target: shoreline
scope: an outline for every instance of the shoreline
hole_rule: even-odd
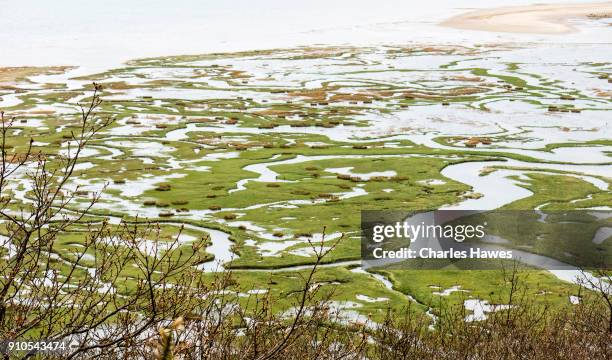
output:
[[[579,31],[568,21],[572,19],[581,18],[586,19],[591,18],[596,19],[608,17],[612,17],[612,2],[602,2],[575,4],[541,4],[525,6],[514,6],[472,11],[450,18],[440,23],[440,26],[466,30],[513,33],[552,34],[558,35],[571,33]]]

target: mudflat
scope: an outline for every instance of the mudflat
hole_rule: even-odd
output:
[[[562,34],[575,32],[576,28],[569,22],[570,19],[583,18],[599,19],[612,16],[612,2],[593,2],[595,3],[571,4],[543,4],[523,6],[504,7],[473,11],[453,17],[440,24],[444,26],[462,29],[487,31],[544,34]]]

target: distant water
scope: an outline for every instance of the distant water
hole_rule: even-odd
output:
[[[313,45],[317,44],[334,45],[408,44],[412,42],[451,43],[457,44],[506,41],[587,42],[609,41],[610,29],[588,29],[577,34],[558,36],[527,35],[461,31],[440,27],[435,24],[451,16],[477,8],[532,4],[540,1],[520,0],[436,0],[420,1],[398,0],[176,0],[113,0],[93,1],[71,0],[28,0],[24,1],[0,0],[1,29],[0,34],[0,66],[41,65],[79,65],[92,69],[112,67],[130,59],[142,57]],[[560,2],[590,2],[584,1],[556,1]],[[604,37],[600,31],[607,31]]]

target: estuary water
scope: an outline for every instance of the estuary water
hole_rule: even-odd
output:
[[[419,43],[460,44],[514,42],[579,43],[609,42],[609,26],[584,24],[577,33],[562,35],[539,35],[500,33],[451,29],[437,25],[450,17],[475,9],[536,4],[535,0],[433,0],[425,2],[398,0],[385,0],[377,2],[362,0],[260,0],[256,1],[238,0],[213,1],[209,0],[132,0],[128,1],[112,0],[86,2],[75,0],[45,1],[41,0],[21,1],[0,0],[2,27],[0,34],[0,66],[72,65],[86,67],[90,70],[100,70],[115,67],[130,59],[146,57],[315,45],[370,45]],[[554,3],[588,3],[593,1],[583,0],[566,1],[558,0]]]

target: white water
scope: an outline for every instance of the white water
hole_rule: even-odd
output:
[[[485,300],[474,299],[464,300],[464,305],[465,309],[474,312],[466,317],[465,320],[466,322],[479,321],[485,320],[487,317],[487,313],[499,311],[508,309],[512,306],[508,305],[491,305]]]

